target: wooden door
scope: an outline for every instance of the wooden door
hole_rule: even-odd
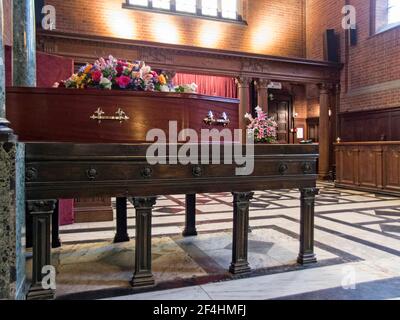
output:
[[[278,98],[269,102],[269,116],[274,118],[278,124],[278,130],[277,135],[278,139],[278,143],[290,143],[290,138],[289,134],[290,126],[290,110],[291,106],[290,104],[290,100],[282,100]]]

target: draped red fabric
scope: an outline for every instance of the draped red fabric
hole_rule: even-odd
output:
[[[177,73],[173,79],[173,83],[176,85],[181,85],[195,83],[198,85],[198,93],[213,96],[217,96],[231,98],[237,98],[237,89],[234,78],[217,76],[199,75],[193,74]]]
[[[53,55],[38,51],[36,54],[37,62],[37,87],[41,87],[46,88],[52,87],[54,83],[69,78],[73,74],[74,70],[74,59]],[[12,86],[12,47],[9,46],[5,46],[5,57],[6,79],[6,86]]]

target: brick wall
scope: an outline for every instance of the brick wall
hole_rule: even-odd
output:
[[[362,0],[350,0],[346,1],[332,0],[306,0],[306,46],[307,58],[316,59],[323,59],[323,32],[327,29],[335,29],[340,38],[340,46],[341,60],[344,65],[341,77],[341,88],[340,111],[351,111],[371,109],[378,109],[396,107],[400,107],[400,27],[395,28],[379,34],[371,34],[371,12],[370,1]],[[358,45],[349,47],[346,53],[345,32],[341,26],[341,9],[345,2],[356,7],[357,16]],[[315,114],[315,106],[308,108],[310,112]],[[312,98],[311,105],[315,102]]]
[[[304,0],[245,0],[245,18],[248,22],[248,26],[223,22],[218,22],[202,19],[165,14],[151,13],[121,8],[124,0],[95,1],[91,0],[46,0],[45,3],[55,6],[57,15],[57,31],[108,36],[122,38],[164,42],[203,47],[274,55],[300,57],[305,57],[304,24]]]

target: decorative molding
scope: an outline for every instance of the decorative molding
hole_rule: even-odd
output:
[[[331,83],[340,83],[340,64],[296,58],[280,57],[215,49],[141,41],[121,39],[116,38],[38,30],[37,34],[38,42],[38,50],[72,58],[78,63],[84,63],[112,53],[115,57],[126,58],[134,56],[144,60],[154,68],[170,70],[181,72],[220,75],[236,77],[238,76],[270,79],[276,81],[290,81],[296,83],[303,83],[316,84],[324,82]]]

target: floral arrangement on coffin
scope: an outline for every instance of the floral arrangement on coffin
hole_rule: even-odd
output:
[[[196,93],[198,89],[198,86],[194,83],[190,84],[189,84],[177,86],[175,88],[175,92],[184,93]]]
[[[269,143],[269,144],[277,142],[277,129],[278,125],[274,118],[268,118],[266,114],[262,110],[259,106],[255,109],[258,117],[254,118],[253,119],[252,115],[247,113],[244,118],[249,119],[250,123],[247,128],[247,129],[252,131],[254,134],[254,138],[256,143]]]
[[[138,91],[156,91],[167,92],[176,91],[176,89],[172,84],[167,74],[163,72],[160,75],[142,61],[129,62],[124,60],[119,60],[110,55],[108,58],[101,58],[95,61],[94,64],[87,64],[81,67],[78,72],[74,74],[68,79],[59,83],[55,83],[53,87],[59,87],[83,89],[87,88],[108,89],[114,89]]]

